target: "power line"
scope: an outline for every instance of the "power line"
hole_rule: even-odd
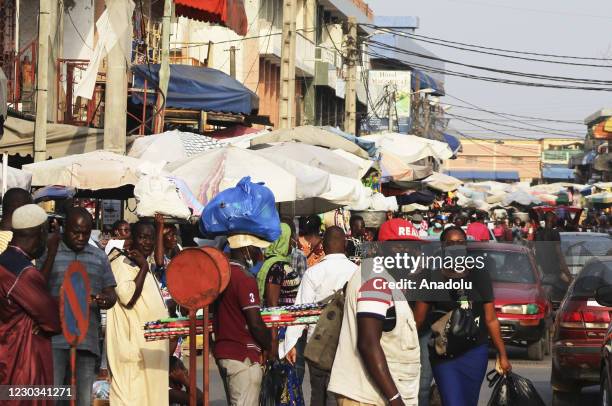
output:
[[[558,135],[565,136],[571,135],[574,136],[579,136],[583,137],[584,135],[579,134],[570,132],[565,132],[561,130],[556,130],[556,132],[530,128],[517,126],[509,124],[498,123],[485,119],[468,117],[460,115],[456,115],[451,113],[445,113],[449,116],[473,121],[486,123],[504,127],[522,130],[530,132],[534,132],[544,134]]]
[[[501,118],[511,118],[516,117],[516,115],[500,113],[488,110],[481,107],[472,103],[447,93],[447,96],[466,104],[467,104],[475,108],[479,108],[480,110]],[[559,130],[553,128],[540,125],[531,123],[531,126],[535,128],[540,128],[540,129],[557,131]],[[520,121],[516,119],[513,121],[521,123]]]
[[[405,37],[413,40],[464,51],[513,59],[535,62],[548,63],[571,66],[576,66],[600,68],[610,68],[612,65],[607,65],[583,63],[573,62],[559,61],[543,59],[501,54],[499,53],[468,48],[456,45],[451,45],[455,42],[440,39],[436,39],[428,37],[422,37],[416,34],[397,31],[387,28],[380,28],[380,31],[391,34],[392,35]],[[467,46],[478,47],[471,45],[465,45]]]
[[[612,91],[612,88],[596,87],[559,85],[555,84],[532,82],[523,81],[511,79],[507,79],[492,77],[477,75],[443,69],[435,68],[425,65],[413,63],[411,61],[410,66],[424,71],[475,80],[498,83],[531,87],[572,90],[597,91]],[[365,53],[373,57],[396,62],[397,60],[375,52],[369,51]]]
[[[530,140],[534,140],[534,138],[533,137],[521,136],[497,130],[471,122],[469,119],[467,119],[456,117],[452,117],[455,119],[476,127],[486,130],[490,131],[490,132],[515,138],[525,139]],[[567,136],[567,138],[574,138],[572,139],[584,138],[584,136],[580,137],[571,137]]]
[[[474,111],[484,112],[502,117],[515,117],[520,118],[524,121],[548,122],[564,124],[570,124],[584,126],[583,122],[580,120],[569,120],[553,119],[537,117],[498,112],[482,108],[477,108],[459,105],[446,102],[444,104],[457,108],[469,110]],[[499,120],[518,121],[512,118],[501,118],[497,120]],[[453,97],[447,93],[446,96]]]
[[[600,58],[577,56],[558,55],[554,54],[539,53],[526,51],[520,51],[489,47],[453,41],[440,39],[438,38],[426,36],[418,34],[408,33],[404,33],[412,36],[432,40],[442,41],[451,44],[466,46],[483,49],[502,52],[528,55],[550,57],[568,59],[590,60],[603,61],[607,61],[612,62],[612,59],[606,58]],[[371,27],[375,29],[385,29],[385,27],[381,27],[371,24],[361,24],[363,25]]]
[[[457,65],[474,69],[514,76],[525,77],[533,79],[538,79],[561,82],[583,84],[589,84],[608,85],[612,84],[612,81],[591,79],[567,77],[563,76],[553,76],[541,74],[500,69],[478,65],[474,65],[420,53],[411,51],[372,40],[367,41],[373,46],[385,50],[391,50],[400,53],[425,59],[433,60],[446,63],[453,65]]]

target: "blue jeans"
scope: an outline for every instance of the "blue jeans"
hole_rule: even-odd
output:
[[[76,359],[76,370],[77,374],[76,379],[77,383],[76,386],[77,406],[91,406],[92,387],[96,377],[96,366],[98,357],[94,354],[85,350],[77,350]],[[54,349],[52,350],[53,356],[54,378],[54,385],[69,385],[71,376],[70,353],[70,349]],[[56,402],[57,405],[68,405],[70,401]]]
[[[429,404],[430,390],[433,379],[433,373],[429,357],[429,350],[428,345],[431,335],[431,330],[427,330],[419,335],[420,354],[421,370],[419,386],[418,403],[419,406],[428,406]]]

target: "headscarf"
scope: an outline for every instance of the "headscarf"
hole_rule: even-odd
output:
[[[281,229],[281,236],[271,244],[265,251],[265,260],[261,268],[257,274],[257,280],[259,293],[261,298],[264,298],[266,280],[268,272],[273,265],[278,262],[290,262],[289,252],[291,236],[291,229],[289,225],[285,223],[281,223],[280,227]]]

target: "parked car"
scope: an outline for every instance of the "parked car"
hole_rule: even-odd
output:
[[[612,405],[612,324],[608,326],[601,350],[600,389],[600,397],[602,405]],[[595,298],[598,304],[612,309],[612,283],[606,283],[597,289],[595,294]],[[602,265],[606,267],[608,273],[612,273],[612,257],[607,257],[602,259]],[[606,281],[612,279],[608,277]]]
[[[607,255],[609,250],[612,249],[612,238],[609,234],[601,233],[569,232],[560,232],[561,240],[561,249],[565,257],[566,262],[572,275],[577,275],[588,260],[594,257],[599,257]]]
[[[601,349],[602,343],[607,337],[612,307],[603,306],[597,302],[595,298],[597,290],[603,286],[612,285],[612,256],[603,256],[598,258],[593,258],[588,261],[570,286],[555,319],[552,347],[552,360],[551,383],[553,390],[553,405],[571,405],[576,404],[578,396],[582,387],[599,384],[601,376]]]
[[[528,358],[534,360],[542,360],[545,354],[550,353],[550,337],[549,333],[552,326],[552,305],[541,283],[541,277],[531,250],[521,245],[506,243],[492,243],[471,243],[468,248],[471,256],[481,255],[486,256],[486,268],[489,272],[493,283],[494,293],[494,303],[497,316],[500,322],[502,335],[505,342],[527,347]]]

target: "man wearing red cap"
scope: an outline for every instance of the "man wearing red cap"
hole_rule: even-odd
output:
[[[389,274],[384,272],[372,277],[364,269],[362,264],[362,271],[354,274],[347,286],[344,316],[338,347],[332,371],[328,390],[337,394],[339,406],[364,405],[417,405],[420,373],[420,359],[419,340],[412,311],[402,292],[396,289],[392,290],[383,282],[392,282],[396,280]],[[420,241],[417,230],[409,221],[396,218],[387,221],[379,228],[379,241]]]

